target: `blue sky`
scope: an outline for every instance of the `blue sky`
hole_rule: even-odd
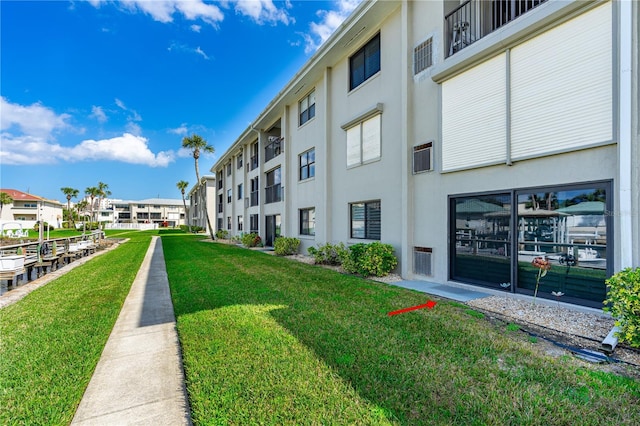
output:
[[[109,185],[113,198],[136,200],[151,198],[181,198],[175,183],[182,180],[195,184],[194,162],[190,154],[180,148],[184,135],[199,134],[221,155],[282,88],[361,0],[315,1],[229,0],[212,2],[197,0],[59,1],[1,1],[0,5],[1,52],[0,63],[0,166],[0,186],[66,202],[60,188],[70,186],[80,191],[103,182]],[[215,154],[200,157],[200,174],[206,174],[217,158]]]

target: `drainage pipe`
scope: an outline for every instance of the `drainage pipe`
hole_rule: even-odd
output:
[[[617,333],[621,331],[618,326],[614,326],[608,334],[603,341],[601,345],[602,348],[606,353],[611,354],[614,350],[618,342]]]

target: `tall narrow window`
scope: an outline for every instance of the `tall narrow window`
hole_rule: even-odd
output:
[[[251,214],[250,217],[250,232],[253,233],[258,233],[259,231],[259,215],[257,214]]]
[[[304,124],[308,121],[315,116],[315,90],[314,90],[299,102],[299,124],[300,126]]]
[[[352,56],[350,58],[350,90],[353,90],[365,81],[380,71],[381,67],[380,62],[380,34],[378,34],[373,38],[362,48]]]
[[[258,204],[259,198],[258,193],[259,195],[259,179],[257,176],[253,179],[251,179],[251,181],[250,206],[257,206]]]
[[[308,179],[315,176],[315,149],[312,149],[303,153],[299,157],[299,180],[303,180]]]
[[[227,191],[227,203],[231,203],[232,199],[232,191],[233,190],[229,189]]]
[[[347,130],[347,167],[363,164],[380,158],[381,154],[381,115],[378,114],[348,129]]]
[[[311,236],[315,235],[315,208],[309,208],[307,209],[302,209],[299,211],[300,217],[299,224],[300,222],[300,227],[299,231],[300,235],[307,235]]]
[[[240,215],[238,216],[237,217],[237,230],[239,231],[243,231],[243,217],[244,216]]]
[[[351,227],[350,237],[356,239],[363,239],[380,240],[381,236],[381,204],[379,200],[375,201],[353,203],[350,205]]]
[[[243,164],[243,156],[242,151],[237,157],[237,169],[238,169],[242,168]]]
[[[239,184],[237,187],[237,194],[238,192],[237,198],[238,200],[242,200],[243,196],[243,184]]]
[[[251,160],[250,158],[251,164],[250,169],[253,170],[258,167],[259,157],[259,145],[257,141],[251,145]]]

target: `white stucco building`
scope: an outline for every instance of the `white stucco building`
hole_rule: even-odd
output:
[[[564,301],[600,308],[606,295],[605,278],[627,266],[640,266],[640,222],[638,126],[638,2],[529,0],[411,1],[363,1],[210,169],[216,174],[216,228],[228,229],[232,235],[255,230],[269,246],[278,235],[300,237],[303,250],[321,243],[381,241],[393,245],[400,260],[398,272],[405,278],[447,283],[462,283],[532,295],[536,277],[530,263],[535,256],[546,256],[553,264],[538,296],[551,297],[552,291],[565,293]]]

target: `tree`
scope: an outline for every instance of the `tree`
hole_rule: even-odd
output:
[[[85,190],[85,194],[90,197],[90,204],[91,222],[94,222],[94,199],[100,195],[100,189],[97,187],[87,187]]]
[[[0,214],[1,216],[2,209],[5,204],[11,204],[13,203],[13,199],[12,198],[9,194],[5,192],[1,192],[0,195]]]
[[[98,207],[100,208],[101,205],[103,200],[108,197],[112,194],[108,189],[108,184],[99,181],[98,186],[98,191],[99,189],[98,198]]]
[[[187,212],[186,202],[185,197],[185,191],[188,186],[188,182],[183,180],[181,180],[176,184],[181,193],[185,212],[185,215],[189,232],[191,232],[191,229],[189,221],[189,216]]]
[[[192,136],[185,136],[182,141],[182,147],[190,150],[194,159],[197,182],[200,183],[199,165],[198,161],[200,156],[200,152],[212,153],[216,152],[213,146],[209,145],[207,141],[197,134],[193,134]],[[203,209],[206,218],[207,224],[210,234],[212,240],[215,240],[213,229],[211,225],[207,209],[206,196],[203,205]]]
[[[74,188],[68,187],[64,187],[60,189],[66,196],[67,201],[67,205],[68,221],[69,225],[72,224],[75,226],[75,224],[73,220],[73,216],[71,212],[70,204],[71,198],[76,198],[79,194],[79,190]]]

